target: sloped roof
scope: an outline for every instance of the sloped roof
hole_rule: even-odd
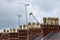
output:
[[[60,40],[60,32],[54,33],[56,32],[53,33],[43,40]]]
[[[33,36],[30,40],[40,40],[42,38],[37,34]]]

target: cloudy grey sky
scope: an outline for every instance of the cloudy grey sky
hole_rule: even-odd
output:
[[[19,23],[23,24],[27,23],[24,21],[26,21],[25,16],[25,12],[24,5],[20,4],[21,3],[25,3],[30,5],[27,7],[27,11],[29,15],[30,12],[34,13],[33,14],[41,24],[42,22],[42,18],[45,17],[59,17],[60,19],[60,0],[0,0],[0,29],[7,28],[13,28],[11,27],[16,28],[18,28],[18,18],[16,14],[21,14],[22,15],[21,20],[21,22]],[[32,22],[35,21],[33,17],[28,15],[28,21],[28,22]]]

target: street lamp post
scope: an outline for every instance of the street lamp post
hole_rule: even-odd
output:
[[[29,40],[28,30],[27,21],[28,23],[27,14],[27,6],[29,6],[29,4],[21,3],[19,4],[23,4],[25,7],[26,18],[26,22],[27,32],[27,40]]]
[[[23,15],[18,15],[17,13],[18,19],[18,23],[20,27],[20,17]]]
[[[40,25],[39,21],[37,20],[35,16],[31,13],[29,15],[33,17],[37,23],[38,24]],[[39,25],[39,27],[40,27],[40,26]]]
[[[34,19],[38,22],[38,21],[32,13],[28,14],[31,15],[32,15]]]

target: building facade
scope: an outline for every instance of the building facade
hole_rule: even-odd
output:
[[[28,23],[28,28],[27,30],[26,25],[20,25],[19,30],[18,28],[16,33],[16,29],[14,29],[6,30],[5,28],[3,33],[0,33],[0,40],[27,40],[27,34],[28,34],[29,40],[34,37],[36,36],[34,35],[38,35],[42,38],[49,34],[49,33],[53,31],[54,32],[59,32],[60,30],[59,19],[57,18],[49,18],[51,17],[48,18],[44,17],[43,20],[43,24],[32,22],[33,23]],[[22,27],[23,27],[23,28],[22,29]],[[10,32],[9,33],[9,31],[10,31]],[[28,30],[28,33],[27,32]]]

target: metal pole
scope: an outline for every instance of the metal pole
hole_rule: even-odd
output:
[[[38,21],[35,16],[31,13],[29,14],[32,15],[34,19],[38,22]]]
[[[38,20],[33,16],[35,15],[32,15],[34,19],[38,22]]]
[[[18,15],[18,23],[20,27],[20,17]]]
[[[20,17],[22,16],[17,14],[18,18],[18,23],[20,27]]]
[[[27,40],[29,40],[29,35],[28,30],[27,21],[28,23],[27,14],[27,3],[25,6],[26,17],[26,21],[27,33]]]

